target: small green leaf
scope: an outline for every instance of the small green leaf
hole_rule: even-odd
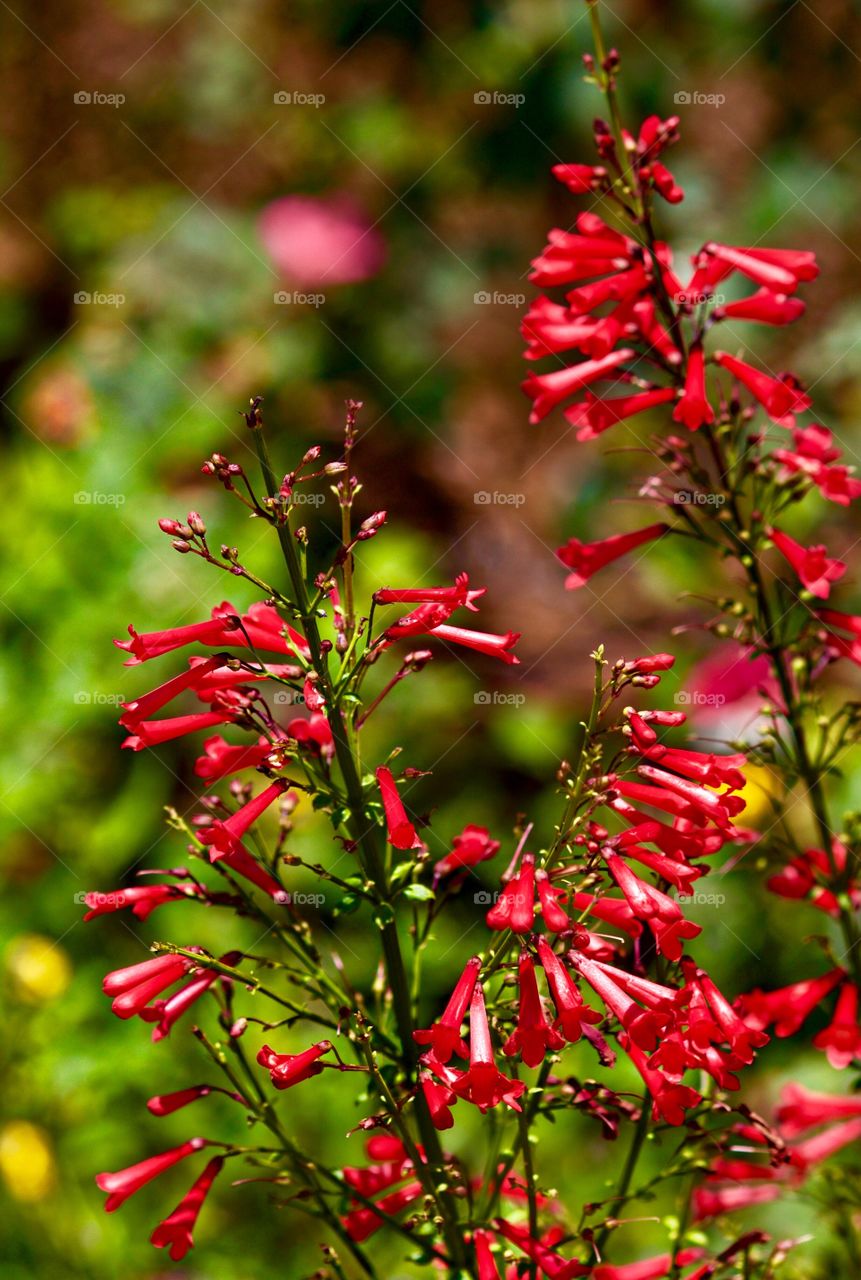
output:
[[[402,893],[407,898],[419,901],[432,901],[435,896],[432,890],[427,886],[415,883],[407,886]]]

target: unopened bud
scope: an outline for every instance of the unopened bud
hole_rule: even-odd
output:
[[[360,526],[356,536],[357,540],[366,540],[374,536],[385,522],[387,517],[386,511],[379,511],[367,518]]]
[[[175,519],[163,518],[158,521],[158,526],[162,532],[171,536],[176,537],[180,534],[182,527],[181,523]]]
[[[193,511],[188,513],[188,524],[194,533],[199,536],[205,535],[206,531],[205,523],[199,513]]]
[[[173,549],[180,553],[188,553],[192,550],[187,541],[177,539],[172,543]]]

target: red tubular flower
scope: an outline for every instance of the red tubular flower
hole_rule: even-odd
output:
[[[199,644],[216,647],[243,648],[248,646],[247,634],[256,649],[293,656],[296,650],[307,654],[307,644],[302,636],[286,624],[273,607],[257,602],[241,617],[231,604],[224,602],[212,610],[211,618],[207,621],[153,633],[139,634],[129,625],[130,641],[114,641],[115,645],[132,655],[125,665],[134,665],[191,644]],[[290,643],[284,638],[283,631],[288,633]]]
[[[285,780],[279,779],[272,783],[254,798],[225,820],[216,819],[202,829],[199,834],[201,841],[209,847],[212,862],[243,851],[242,838],[249,829],[275,800],[283,794],[288,785]]]
[[[858,989],[853,982],[846,982],[840,989],[832,1021],[828,1027],[818,1033],[813,1040],[814,1047],[824,1050],[830,1065],[836,1069],[844,1069],[861,1055],[861,1029],[858,1024]]]
[[[285,731],[288,737],[294,740],[299,747],[321,755],[325,758],[331,758],[334,753],[334,742],[330,726],[326,715],[320,712],[313,712],[308,719],[297,717],[288,723]]]
[[[526,1226],[510,1223],[498,1217],[493,1224],[496,1231],[535,1262],[548,1280],[573,1280],[580,1277],[594,1275],[591,1266],[585,1265],[576,1260],[567,1260],[554,1250],[551,1243],[556,1243],[559,1234],[552,1229],[539,1240],[534,1239]]]
[[[802,412],[810,407],[811,399],[792,376],[788,374],[776,378],[768,376],[750,365],[722,351],[716,351],[713,357],[716,363],[723,367],[748,389],[774,421],[780,425],[794,427],[796,413]]]
[[[658,951],[674,962],[680,958],[683,950],[682,941],[698,936],[701,931],[701,927],[685,919],[678,904],[661,891],[640,879],[617,854],[604,853],[608,869],[621,890],[633,914],[646,923],[654,935]]]
[[[211,782],[250,768],[255,768],[264,762],[274,748],[265,737],[260,737],[255,745],[231,745],[219,734],[204,740],[204,755],[197,759],[194,771],[196,776]]]
[[[460,1033],[462,1023],[471,1002],[477,978],[481,968],[481,959],[474,956],[468,961],[440,1019],[429,1028],[414,1031],[413,1036],[418,1044],[429,1046],[429,1052],[441,1063],[446,1063],[455,1052],[464,1059],[467,1055]]]
[[[535,903],[535,879],[534,856],[528,853],[523,856],[520,873],[505,886],[496,903],[487,913],[486,922],[488,927],[495,930],[510,928],[513,932],[520,934],[530,931],[534,923]]]
[[[166,1000],[158,1000],[139,1011],[143,1021],[157,1024],[153,1027],[152,1040],[155,1044],[167,1036],[175,1023],[194,1003],[204,995],[220,976],[214,970],[206,970],[197,975]],[[234,952],[221,957],[224,963],[234,965],[240,958],[240,953]]]
[[[236,717],[239,709],[227,709],[217,712],[195,713],[148,721],[134,721],[133,725],[135,732],[129,735],[120,745],[124,748],[138,751],[145,748],[157,746],[189,734],[232,722]]]
[[[112,1011],[123,1020],[136,1016],[154,998],[185,975],[192,966],[192,962],[185,957],[174,955],[160,955],[150,960],[109,973],[105,976],[102,987],[104,994],[114,997],[112,1003]]]
[[[453,839],[451,851],[436,863],[434,869],[434,881],[455,871],[472,867],[494,856],[500,848],[499,842],[490,838],[489,829],[469,824]]]
[[[762,1030],[774,1024],[774,1034],[780,1038],[793,1036],[817,1005],[846,977],[845,971],[837,967],[820,976],[791,984],[767,993],[758,988],[737,998],[735,1007],[748,1026],[756,1030]]]
[[[387,605],[393,603],[438,603],[451,604],[453,608],[465,607],[475,612],[477,609],[473,602],[486,593],[486,588],[470,589],[468,574],[462,573],[456,576],[455,586],[399,589],[382,588],[374,593],[374,599],[378,605]]]
[[[214,1092],[226,1092],[213,1086],[203,1084],[189,1087],[169,1094],[152,1096],[147,1102],[147,1108],[153,1116],[164,1117]],[[242,1101],[240,1094],[229,1094],[238,1100]]]
[[[295,1055],[277,1053],[267,1045],[262,1046],[257,1056],[257,1063],[269,1071],[272,1083],[277,1090],[284,1090],[321,1073],[325,1065],[318,1060],[332,1049],[331,1042],[324,1040]]]
[[[157,1248],[169,1248],[170,1258],[176,1262],[181,1261],[193,1246],[192,1231],[207,1195],[224,1162],[223,1157],[216,1157],[211,1160],[172,1213],[155,1228],[149,1240]]]
[[[700,988],[716,1021],[721,1028],[733,1052],[743,1064],[748,1064],[753,1061],[755,1049],[763,1047],[770,1039],[764,1031],[750,1027],[736,1012],[730,1003],[705,971],[697,969],[696,976]]]
[[[626,1037],[620,1037],[620,1042],[643,1080],[652,1100],[652,1116],[655,1121],[662,1120],[673,1127],[684,1123],[686,1111],[700,1103],[702,1097],[695,1089],[669,1080],[662,1072],[650,1067],[643,1052]]]
[[[857,1143],[861,1135],[861,1118],[852,1118],[845,1121],[796,1145],[791,1151],[792,1164],[804,1173],[813,1165],[829,1158],[845,1146]]]
[[[602,166],[595,166],[573,163],[558,163],[551,167],[552,174],[574,194],[587,194],[599,188],[607,176],[607,170]]]
[[[429,634],[449,643],[457,644],[488,656],[495,657],[510,665],[519,665],[520,659],[510,651],[520,638],[521,633],[509,632],[500,635],[475,631],[443,624],[433,627]]]
[[[600,1263],[589,1272],[591,1280],[663,1280],[673,1272],[674,1258],[669,1254],[664,1254],[626,1264]],[[698,1248],[691,1248],[677,1252],[675,1259],[676,1267],[685,1266],[700,1259],[704,1252]],[[687,1280],[697,1280],[701,1274],[704,1280],[712,1273],[709,1269],[687,1276]]]
[[[451,1108],[457,1100],[456,1096],[448,1086],[434,1079],[430,1071],[419,1071],[419,1081],[423,1095],[434,1126],[437,1130],[446,1130],[453,1127],[454,1121]]]
[[[630,395],[605,399],[601,399],[588,392],[585,400],[570,406],[564,411],[565,419],[578,428],[577,440],[581,442],[595,438],[617,423],[676,399],[675,388],[656,388]]]
[[[727,1213],[736,1212],[745,1208],[769,1202],[778,1198],[782,1193],[782,1189],[779,1185],[757,1183],[752,1185],[737,1184],[715,1189],[705,1186],[696,1188],[693,1193],[692,1203],[694,1220],[699,1221]]]
[[[705,246],[703,252],[718,259],[746,275],[756,283],[776,292],[791,293],[797,288],[798,278],[795,273],[786,267],[743,249],[711,242]]]
[[[159,906],[186,898],[200,899],[201,895],[196,886],[175,884],[148,884],[121,889],[106,893],[90,892],[84,894],[84,901],[89,909],[83,917],[84,922],[128,908],[136,918],[143,921]]]
[[[581,587],[600,569],[643,544],[659,538],[668,532],[669,526],[663,523],[657,523],[627,534],[616,535],[591,543],[583,543],[573,537],[555,553],[563,564],[572,571],[565,579],[565,588],[569,590]]]
[[[716,308],[712,314],[715,320],[729,318],[775,325],[786,325],[800,318],[806,309],[803,301],[794,297],[789,297],[783,292],[773,292],[768,288],[761,288],[749,297],[724,304]]]
[[[153,690],[133,700],[121,704],[125,713],[119,721],[124,727],[133,728],[139,722],[147,719],[155,712],[161,709],[176,696],[189,689],[199,689],[206,676],[218,669],[221,661],[217,658],[209,658],[165,682]]]
[[[105,1212],[114,1212],[131,1196],[136,1193],[139,1189],[177,1163],[209,1144],[208,1140],[198,1137],[187,1141],[178,1146],[119,1171],[111,1173],[103,1173],[96,1176],[95,1181],[99,1189],[108,1193],[108,1198],[105,1204]]]
[[[617,986],[606,969],[573,950],[568,956],[579,973],[598,995],[610,1012],[616,1016],[634,1044],[648,1052],[652,1052],[657,1045],[658,1037],[668,1020],[665,1015],[658,1015],[652,1011],[642,1009],[621,987]]]
[[[586,354],[600,354],[586,350],[600,331],[601,321],[583,315],[573,309],[552,301],[542,294],[533,300],[521,324],[521,333],[527,345],[524,355],[527,360],[535,360],[575,348]]]
[[[623,348],[597,359],[588,360],[571,367],[557,370],[542,375],[532,374],[522,383],[522,390],[534,401],[529,421],[535,425],[563,401],[594,381],[601,379],[635,356],[633,349]]]
[[[392,643],[401,639],[429,633],[436,627],[446,622],[453,611],[458,607],[456,603],[438,601],[421,604],[410,613],[399,619],[383,632],[382,638],[383,642]]]
[[[840,1096],[811,1092],[796,1082],[784,1085],[776,1115],[782,1134],[788,1137],[796,1136],[808,1129],[842,1119],[861,1117],[861,1095]]]
[[[482,1113],[502,1102],[517,1111],[522,1110],[517,1100],[526,1088],[525,1082],[515,1081],[498,1070],[495,1063],[482,987],[480,982],[476,981],[470,1005],[470,1046],[469,1067],[451,1086],[454,1093],[477,1106]]]
[[[715,414],[706,394],[704,354],[701,344],[695,344],[689,351],[684,394],[673,412],[673,419],[684,424],[691,431],[697,430],[700,426],[713,422]]]
[[[383,1225],[384,1219],[368,1207],[362,1207],[351,1211],[341,1220],[351,1239],[360,1243],[376,1232]],[[422,1182],[415,1181],[380,1199],[376,1204],[378,1209],[389,1216],[395,1215],[419,1197],[423,1191]]]
[[[675,204],[680,203],[684,198],[684,191],[675,180],[671,172],[661,163],[653,160],[646,169],[640,169],[641,179],[645,173],[650,178],[656,190],[668,203]]]
[[[564,897],[565,891],[560,888],[555,888],[551,885],[549,877],[546,871],[540,869],[536,874],[536,881],[542,917],[548,929],[554,932],[562,932],[569,928],[571,924],[569,917],[559,904],[560,897]]]
[[[529,281],[542,287],[562,284],[621,270],[630,264],[635,243],[612,229],[594,214],[580,213],[576,220],[576,233],[554,228],[548,233],[548,242],[541,254],[533,260]]]
[[[827,557],[825,546],[815,545],[806,548],[785,533],[775,528],[771,528],[766,531],[774,544],[790,565],[805,588],[818,598],[828,599],[832,583],[838,580],[844,575],[847,566],[844,562]]]
[[[517,1025],[503,1047],[503,1051],[506,1056],[520,1055],[524,1063],[530,1067],[536,1067],[543,1061],[547,1050],[555,1051],[564,1047],[565,1039],[559,1032],[553,1029],[547,1019],[539,992],[534,964],[527,952],[520,955],[518,967],[519,983],[519,1008]]]
[[[575,982],[560,959],[540,936],[537,942],[538,957],[544,970],[557,1013],[557,1017],[553,1025],[555,1030],[560,1030],[567,1042],[574,1043],[580,1039],[583,1032],[583,1024],[593,1024],[601,1021],[601,1015],[585,1003]]]
[[[381,766],[376,769],[376,776],[381,795],[389,841],[396,849],[405,850],[420,846],[421,842],[418,837],[416,831],[405,810],[391,772],[388,768]]]
[[[473,1234],[473,1244],[475,1255],[477,1280],[500,1280],[499,1272],[491,1250],[491,1243],[492,1237],[490,1233],[481,1229],[476,1229]]]

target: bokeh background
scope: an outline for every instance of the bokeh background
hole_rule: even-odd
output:
[[[506,840],[519,811],[552,822],[548,780],[570,745],[590,675],[589,651],[602,640],[612,657],[676,645],[683,670],[715,649],[700,629],[702,567],[684,546],[665,547],[574,595],[564,593],[552,550],[564,536],[616,532],[642,520],[631,479],[647,464],[642,454],[575,445],[555,421],[528,428],[517,325],[530,293],[525,273],[550,224],[569,225],[576,206],[547,173],[552,162],[586,158],[597,95],[580,76],[589,24],[579,0],[371,1],[80,0],[75,4],[2,4],[3,139],[0,157],[0,375],[3,381],[0,811],[3,838],[0,966],[5,1014],[0,1046],[0,1264],[10,1280],[168,1276],[171,1265],[145,1241],[187,1180],[184,1174],[106,1217],[91,1178],[207,1127],[203,1115],[153,1121],[144,1098],[209,1075],[184,1034],[151,1048],[144,1028],[112,1019],[99,989],[105,970],[141,959],[151,938],[194,930],[189,940],[220,950],[230,940],[223,919],[169,907],[144,927],[117,917],[82,926],[81,892],[116,887],[130,868],[182,861],[182,838],[163,831],[163,806],[191,807],[187,752],[120,753],[115,704],[152,681],[123,667],[111,637],[203,616],[228,587],[171,551],[155,520],[200,508],[216,533],[277,573],[272,550],[198,471],[212,449],[249,463],[239,410],[260,393],[284,469],[317,441],[337,448],[345,396],[363,399],[362,510],[389,509],[391,528],[362,553],[362,584],[444,579],[463,568],[489,589],[486,619],[524,632],[518,671],[443,658],[379,717],[375,740],[434,773],[410,797],[418,811],[434,810],[433,849],[471,820]],[[850,456],[861,450],[856,425],[861,398],[858,224],[861,15],[852,0],[687,0],[686,4],[617,0],[604,7],[608,38],[622,49],[627,119],[679,110],[684,138],[672,164],[689,195],[664,221],[680,256],[709,238],[815,248],[823,267],[803,323],[762,339],[768,358],[801,374]],[[222,1189],[206,1212],[186,1274],[220,1280],[307,1274],[320,1260],[303,1219],[277,1207],[269,1188]],[[800,936],[822,926],[767,902],[745,864],[721,881],[722,906],[701,908],[704,953],[730,991],[795,977]],[[320,198],[358,222],[363,250],[376,260],[365,281],[308,283],[275,202],[295,194]],[[544,1139],[553,1181],[578,1205],[618,1159],[586,1121]],[[364,1113],[336,1078],[295,1099],[296,1134],[336,1158],[361,1159],[342,1136]],[[428,1007],[446,990],[480,915],[470,904],[452,923],[449,955],[427,978]],[[323,918],[359,980],[373,968],[363,922]],[[763,1109],[798,1061],[772,1047],[746,1095]],[[860,536],[856,513],[810,501],[830,543],[847,548]],[[829,1275],[829,1241],[822,1235],[801,1253],[803,1275]],[[808,1211],[786,1206],[764,1215],[777,1234],[797,1232]],[[619,1237],[630,1253],[665,1240],[658,1222]],[[319,854],[323,830],[302,819],[296,847]],[[835,1083],[817,1057],[802,1072],[811,1085]],[[572,1054],[571,1069],[589,1074],[595,1065]],[[317,512],[324,541],[332,504]],[[467,1125],[451,1141],[466,1150]]]

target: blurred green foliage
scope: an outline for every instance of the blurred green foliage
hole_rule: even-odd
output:
[[[150,940],[165,935],[223,950],[234,927],[215,914],[171,907],[142,928],[117,917],[82,927],[80,893],[121,883],[129,868],[181,862],[181,839],[162,832],[163,805],[192,806],[187,753],[173,747],[131,759],[120,753],[115,704],[151,683],[122,664],[111,642],[131,621],[145,629],[196,619],[235,588],[174,555],[154,522],[195,507],[265,575],[279,573],[272,546],[198,472],[213,448],[250,462],[238,408],[262,393],[284,469],[318,440],[336,447],[345,395],[364,399],[363,510],[389,508],[392,527],[361,555],[361,588],[463,570],[490,586],[489,621],[525,632],[517,676],[471,661],[440,660],[380,713],[375,733],[381,752],[401,743],[406,762],[434,770],[410,799],[433,814],[432,853],[467,821],[484,822],[503,839],[522,810],[547,826],[555,810],[547,785],[580,717],[591,648],[602,639],[611,654],[668,646],[670,627],[697,620],[701,567],[685,548],[660,549],[605,596],[565,597],[552,553],[561,533],[615,531],[630,515],[610,508],[643,459],[574,446],[555,425],[526,429],[517,328],[521,305],[475,303],[477,292],[529,295],[524,271],[552,222],[569,223],[574,207],[547,177],[555,160],[585,158],[596,100],[579,75],[588,27],[580,0],[432,3],[124,0],[11,4],[6,13],[2,219],[0,223],[0,364],[4,381],[2,654],[2,975],[4,1002],[0,1152],[3,1275],[139,1279],[171,1272],[146,1237],[186,1177],[143,1193],[108,1219],[91,1177],[208,1127],[204,1114],[153,1121],[143,1100],[208,1075],[184,1034],[151,1048],[143,1028],[112,1019],[99,989],[105,970],[141,959]],[[802,326],[764,338],[764,350],[807,377],[848,454],[857,454],[859,262],[853,230],[859,169],[856,78],[861,18],[850,0],[825,4],[620,1],[608,9],[610,37],[623,51],[623,90],[632,120],[691,90],[725,95],[722,107],[681,106],[684,142],[674,166],[689,198],[665,219],[681,253],[710,238],[816,247],[825,268]],[[322,308],[275,305],[280,282],[256,231],[260,209],[283,193],[344,191],[360,200],[388,243],[388,264],[373,281],[328,289]],[[289,1275],[307,1274],[320,1260],[304,1220],[275,1206],[277,1190],[248,1185],[213,1197],[186,1273],[221,1280],[259,1280],[289,1256]],[[795,977],[800,921],[757,892],[746,864],[721,881],[726,905],[702,910],[704,952],[728,990]],[[584,1121],[574,1120],[541,1139],[541,1161],[573,1205],[596,1195],[618,1157]],[[363,1109],[327,1076],[295,1096],[295,1133],[334,1161]],[[471,904],[449,918],[445,967],[426,975],[428,1010],[448,988],[478,917]],[[748,1097],[764,1110],[799,1058],[771,1047]],[[338,947],[358,969],[371,967],[362,921],[347,917],[334,925]],[[856,515],[821,507],[815,514],[845,547],[857,538]],[[810,1222],[795,1203],[760,1216],[777,1234],[802,1232]],[[624,1228],[630,1253],[665,1243],[660,1223]],[[320,823],[301,818],[296,846],[317,856],[329,839]],[[519,689],[524,706],[476,705],[475,690]],[[475,505],[476,490],[526,493],[525,506]],[[275,105],[281,90],[326,94],[322,107]],[[213,1099],[212,1130],[241,1129],[228,1103]],[[467,1152],[478,1128],[460,1116],[452,1145]],[[820,1059],[808,1059],[802,1077],[813,1086],[831,1083]],[[81,92],[125,95],[119,107],[74,101]],[[678,642],[691,660],[712,643],[695,631]],[[826,1243],[805,1253],[811,1276],[828,1256]],[[486,93],[523,95],[519,106],[475,100]],[[74,302],[94,293],[122,296],[119,305]],[[587,1051],[574,1051],[569,1070],[592,1072]]]

